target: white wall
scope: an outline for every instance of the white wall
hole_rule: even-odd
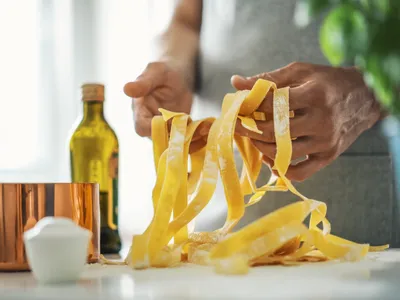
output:
[[[163,29],[171,13],[175,0],[15,0],[2,2],[0,12],[0,36],[1,40],[0,55],[0,79],[2,90],[0,101],[0,133],[3,142],[0,148],[0,182],[52,182],[69,181],[69,167],[67,143],[82,110],[80,99],[80,87],[82,83],[92,81],[103,82],[106,86],[106,117],[117,133],[120,143],[120,229],[125,248],[129,246],[133,234],[141,233],[148,224],[152,215],[151,193],[154,181],[154,175],[151,144],[149,140],[138,137],[134,131],[130,99],[123,94],[123,86],[127,82],[135,79],[146,65],[150,55],[149,43],[153,34]]]

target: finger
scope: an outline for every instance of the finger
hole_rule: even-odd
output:
[[[135,130],[138,135],[144,137],[150,137],[151,135],[151,126],[152,118],[154,117],[154,113],[151,112],[148,107],[144,105],[140,102],[132,101],[132,106],[134,113],[134,118]]]
[[[291,159],[292,161],[300,159],[310,155],[315,154],[322,151],[320,143],[316,143],[312,137],[302,137],[292,142],[292,155]],[[250,140],[253,144],[259,151],[263,153],[263,155],[273,160],[275,159],[276,153],[276,144],[272,143],[266,143],[261,141],[255,140]]]
[[[277,171],[272,169],[274,165],[274,160],[273,160],[266,156],[263,156],[262,159],[264,163],[268,166],[271,171],[275,176],[279,176]]]
[[[150,63],[142,73],[135,81],[127,83],[124,87],[124,93],[128,96],[134,98],[144,97],[152,92],[156,88],[164,84],[167,74],[167,69],[164,63]]]
[[[248,137],[252,139],[259,140],[266,142],[273,143],[275,142],[274,132],[273,130],[263,131],[263,134],[259,134],[254,132],[247,129],[241,124],[241,120],[237,119],[239,120],[236,120],[235,133],[236,134],[241,136]],[[271,123],[273,121],[264,121],[267,123]]]
[[[288,86],[292,87],[300,85],[308,81],[308,79],[316,70],[320,70],[321,66],[316,65],[307,63],[297,62],[293,62],[283,67],[267,73],[262,74],[266,77],[275,82],[278,88]]]
[[[272,168],[274,164],[274,160],[266,156],[263,156],[262,159],[265,164],[266,164],[271,168]]]
[[[204,122],[200,124],[195,131],[192,138],[192,142],[202,139],[208,136],[210,129],[212,124],[208,122]],[[171,119],[167,121],[167,125],[168,131],[170,134],[172,123],[172,119]]]
[[[315,69],[320,69],[322,66],[315,65],[307,63],[295,62],[273,71],[261,73],[250,77],[243,77],[238,75],[234,75],[231,79],[231,82],[234,87],[241,90],[244,89],[250,89],[256,80],[260,78],[268,80],[274,82],[277,86],[279,88],[288,86],[291,87],[299,86],[308,81],[308,79]]]
[[[275,143],[274,122],[273,120],[265,121],[256,121],[258,129],[262,131],[262,134],[257,133],[249,130],[243,127],[240,120],[237,120],[236,125],[235,132],[240,135],[248,137],[252,139],[261,141],[269,143]],[[289,124],[290,128],[290,133],[293,138],[298,138],[306,136],[313,135],[314,130],[313,130],[311,121],[309,123],[308,114],[303,114],[305,115],[296,116],[290,120]]]
[[[254,85],[258,78],[254,77],[250,77],[246,78],[239,75],[233,75],[231,78],[231,84],[235,89],[240,90],[250,90]]]
[[[189,152],[190,154],[196,152],[201,149],[205,146],[206,146],[206,140],[204,137],[195,141],[192,141],[189,147]]]
[[[263,79],[268,80],[274,82],[277,86],[277,88],[286,87],[286,86],[293,87],[300,86],[302,81],[296,81],[296,82],[282,79],[287,77],[292,78],[289,76],[281,76],[283,68],[278,70],[267,73],[262,73],[252,76],[248,77],[244,77],[239,75],[233,75],[231,78],[231,85],[238,90],[250,90],[258,79]],[[279,85],[278,83],[279,80]]]
[[[195,141],[201,139],[202,139],[208,136],[212,123],[206,122],[202,122],[198,127],[196,130],[192,140]]]
[[[310,155],[308,159],[295,165],[291,165],[288,170],[287,176],[290,180],[299,181],[303,181],[330,164],[332,162],[344,151],[348,148],[355,139],[345,139],[346,141],[342,139],[332,148],[328,151],[324,150],[318,150],[319,153],[314,154]],[[350,128],[348,135],[351,136],[357,136],[363,131],[364,125],[360,123]]]
[[[304,69],[302,66],[306,64],[297,63],[293,63],[284,67],[274,70],[275,71],[261,73],[250,77],[246,77],[235,75],[231,77],[231,83],[234,88],[241,90],[251,89],[256,81],[261,78],[267,80],[274,82],[277,86],[279,88],[288,86],[293,87],[300,85],[305,82],[304,78],[298,74],[300,70]],[[304,74],[304,72],[301,73]]]
[[[310,155],[308,159],[295,165],[291,165],[286,173],[286,177],[291,180],[299,182],[303,181],[309,178],[317,172],[328,165],[332,160],[327,157],[316,155]]]
[[[296,78],[296,71],[292,66],[291,64],[290,64],[286,66],[263,74],[263,77],[272,81],[276,84],[278,88],[294,85],[298,85],[300,80],[300,78]]]
[[[295,111],[295,116],[297,110],[302,110],[310,106],[311,102],[311,98],[314,94],[310,93],[311,84],[311,80],[299,86],[290,88],[289,89],[289,109]],[[257,110],[258,111],[263,112],[269,114],[273,114],[273,92],[269,92]]]
[[[276,155],[276,144],[274,143],[268,143],[252,139],[251,141],[254,146],[267,158],[273,161]]]

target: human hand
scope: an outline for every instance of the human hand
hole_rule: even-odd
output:
[[[237,76],[232,76],[232,84],[237,90],[251,89],[258,78],[263,78],[275,82],[278,88],[289,86],[289,109],[294,111],[294,118],[290,119],[290,132],[293,139],[292,161],[306,157],[307,159],[291,165],[285,175],[290,179],[296,181],[303,181],[331,163],[353,143],[361,133],[373,126],[381,116],[380,106],[371,92],[364,83],[362,74],[355,68],[337,68],[306,63],[293,63],[280,69],[248,78]],[[239,121],[236,129],[237,133],[251,138],[253,143],[264,155],[263,161],[272,167],[276,152],[276,147],[272,117],[265,121],[257,121],[258,128],[263,131],[262,135],[250,131],[242,127]],[[269,94],[257,110],[272,116],[272,93]]]
[[[161,113],[157,110],[161,108],[176,112],[190,113],[193,99],[192,92],[186,83],[182,73],[170,66],[164,62],[154,62],[147,65],[146,69],[142,73],[135,81],[127,83],[124,88],[125,94],[132,98],[132,109],[134,114],[135,128],[137,134],[143,137],[151,137],[151,122],[153,117]],[[191,152],[201,148],[205,145],[206,141],[204,137],[208,134],[208,128],[203,128],[205,124],[196,131],[190,147]]]

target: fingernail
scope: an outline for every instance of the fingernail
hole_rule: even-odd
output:
[[[246,77],[239,75],[233,75],[231,78],[232,81],[235,77],[241,80],[244,80],[245,82],[246,78]]]

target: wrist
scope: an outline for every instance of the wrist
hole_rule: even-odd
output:
[[[169,69],[179,74],[179,75],[182,79],[187,87],[190,91],[193,91],[195,83],[195,66],[190,63],[186,63],[183,61],[173,56],[167,54],[162,56],[161,56],[159,60],[167,65]]]
[[[159,61],[163,61],[173,70],[177,72],[181,75],[187,86],[193,92],[196,78],[196,65],[199,48],[199,32],[179,21],[174,21],[164,33],[157,37],[154,44],[155,46],[155,58]]]
[[[374,107],[375,106],[377,108],[379,116],[378,121],[384,120],[385,118],[389,116],[389,112],[383,107],[372,89],[366,85],[365,80],[363,80],[364,82],[365,87],[368,91],[372,98],[375,103]],[[348,68],[351,69],[357,72],[362,76],[364,76],[363,71],[357,66],[353,66]]]

